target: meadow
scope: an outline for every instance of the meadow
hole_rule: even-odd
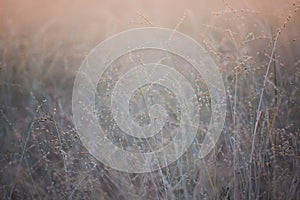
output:
[[[282,0],[242,0],[186,1],[159,0],[149,1],[115,1],[101,0],[75,1],[1,0],[0,5],[0,199],[295,199],[300,199],[300,11],[300,1]],[[148,26],[170,28],[191,36],[204,47],[217,65],[225,83],[227,96],[227,113],[224,128],[215,149],[203,159],[197,158],[196,151],[199,139],[178,160],[167,167],[148,173],[125,173],[107,167],[90,155],[80,140],[72,116],[72,92],[75,76],[83,60],[94,47],[109,36],[128,29]]]

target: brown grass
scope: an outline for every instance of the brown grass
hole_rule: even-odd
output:
[[[179,1],[175,3],[171,1],[95,1],[91,0],[83,2],[66,0],[51,2],[33,0],[13,1],[5,0],[0,2],[0,195],[1,199],[300,199],[300,120],[300,54],[299,1],[228,1]],[[144,174],[131,174],[119,172],[106,167],[92,157],[82,145],[76,131],[72,120],[71,97],[73,83],[76,72],[87,53],[103,39],[122,30],[145,26],[158,26],[176,29],[193,37],[206,48],[219,67],[227,87],[228,105],[226,124],[216,149],[203,160],[198,159],[193,147],[197,146],[197,142],[176,162],[161,170]]]

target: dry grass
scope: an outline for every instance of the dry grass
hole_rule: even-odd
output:
[[[42,3],[38,1],[6,1],[0,2],[0,175],[0,199],[300,199],[300,54],[299,1],[234,1],[220,0],[208,4],[204,1],[180,1],[176,4],[170,1],[133,2],[88,1],[84,3],[66,0],[54,3]],[[226,124],[216,149],[203,160],[198,159],[194,150],[197,146],[197,140],[178,161],[165,168],[151,173],[141,174],[131,174],[119,172],[106,167],[92,157],[82,145],[74,128],[70,103],[73,83],[76,72],[86,54],[97,44],[106,37],[121,30],[144,26],[158,26],[174,28],[190,35],[203,44],[219,67],[227,87],[228,105]]]

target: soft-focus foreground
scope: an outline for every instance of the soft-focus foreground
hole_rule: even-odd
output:
[[[75,1],[1,0],[0,5],[0,199],[300,199],[300,79],[300,22],[299,1],[271,0],[262,1],[256,0],[231,1],[227,0],[202,1],[137,1],[108,1],[101,0]],[[188,34],[204,46],[214,60],[223,76],[227,91],[227,114],[224,128],[215,150],[202,160],[195,154],[198,143],[197,139],[179,160],[164,168],[150,173],[136,174],[121,172],[108,168],[91,156],[81,143],[72,120],[71,98],[74,79],[79,66],[90,50],[107,37],[124,30],[146,26],[154,26],[170,28]],[[168,100],[176,102],[173,96],[167,96]]]

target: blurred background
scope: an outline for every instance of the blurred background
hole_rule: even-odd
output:
[[[163,0],[144,1],[136,0],[121,1],[95,0],[80,1],[76,0],[0,0],[0,199],[299,199],[300,117],[300,26],[299,1],[283,0],[215,0],[211,1],[199,0]],[[222,72],[228,95],[228,111],[225,127],[216,149],[205,160],[197,159],[192,147],[176,162],[164,169],[145,174],[131,174],[123,173],[107,168],[90,156],[79,140],[72,120],[71,101],[73,82],[77,71],[88,52],[107,37],[124,30],[148,26],[171,28],[187,34],[203,45]]]

